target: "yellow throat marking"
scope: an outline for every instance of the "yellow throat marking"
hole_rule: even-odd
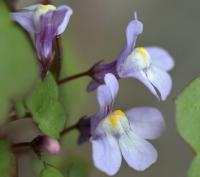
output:
[[[114,111],[114,113],[115,115],[120,117],[121,118],[125,118],[126,117],[124,112],[120,110],[118,110]]]
[[[108,119],[114,129],[119,123],[120,125],[120,121],[119,118],[126,118],[125,113],[124,112],[120,110],[116,110],[116,112],[115,110],[113,114],[112,112],[112,114],[108,116]]]
[[[149,62],[150,56],[147,50],[143,47],[137,47],[139,48],[135,48],[135,52],[140,54],[142,57],[142,58],[145,62]]]
[[[37,10],[38,11],[42,13],[47,13],[49,11],[55,11],[56,9],[57,8],[53,5],[40,5]]]

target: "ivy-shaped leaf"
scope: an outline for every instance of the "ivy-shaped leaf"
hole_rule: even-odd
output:
[[[189,174],[188,172],[189,177],[199,177],[200,175],[200,169],[199,171],[200,163],[200,155],[197,155],[193,161],[189,170]]]
[[[26,102],[27,104],[28,109],[29,109],[33,116],[33,120],[37,123],[40,129],[46,134],[55,138],[59,138],[59,133],[63,130],[65,123],[65,113],[63,108],[58,99],[58,90],[56,82],[51,74],[49,73],[45,79],[38,84],[38,87],[34,90],[32,94]]]
[[[176,117],[177,127],[180,134],[183,138],[191,147],[197,154],[197,156],[193,162],[190,170],[189,175],[191,177],[199,177],[200,175],[200,171],[199,166],[197,169],[197,165],[200,165],[199,155],[200,151],[200,78],[197,78],[188,85],[178,97],[176,101]]]
[[[37,71],[36,59],[30,44],[23,32],[19,27],[12,22],[10,13],[5,4],[4,1],[0,0],[0,7],[1,10],[0,15],[0,23],[1,21],[0,30],[0,88],[0,124],[6,122],[6,116],[8,112],[10,106],[11,100],[12,102],[17,99],[21,99],[25,93],[30,90],[37,75],[38,69]]]
[[[14,156],[10,150],[10,145],[6,142],[2,140],[0,140],[0,172],[2,177],[11,177],[15,175],[16,171],[16,165]]]
[[[196,152],[200,152],[200,78],[199,78],[190,83],[178,97],[176,101],[176,115],[177,127],[180,134],[184,139],[187,143],[189,143]]]
[[[41,172],[40,177],[63,177],[63,176],[59,170],[54,167],[50,166],[48,166],[44,168]]]

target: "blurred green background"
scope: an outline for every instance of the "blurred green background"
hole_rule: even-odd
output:
[[[143,85],[136,81],[129,79],[120,81],[120,92],[117,100],[116,107],[126,110],[135,106],[155,106],[161,110],[166,120],[167,128],[162,137],[153,142],[159,153],[159,158],[157,163],[144,172],[136,172],[128,167],[125,162],[116,177],[123,177],[186,177],[188,168],[193,156],[192,152],[189,148],[181,139],[176,131],[174,110],[175,110],[174,100],[177,94],[193,79],[200,74],[200,44],[199,46],[200,37],[199,33],[200,29],[200,24],[199,20],[200,14],[200,2],[197,0],[133,0],[83,0],[58,0],[53,3],[60,4],[67,4],[71,6],[74,11],[70,21],[69,26],[63,37],[63,49],[68,57],[63,71],[63,75],[70,74],[87,69],[96,62],[102,59],[106,61],[110,61],[117,57],[125,42],[125,36],[124,34],[127,23],[132,19],[134,10],[138,12],[139,19],[144,23],[144,32],[139,38],[137,42],[137,46],[144,46],[157,45],[166,48],[171,54],[175,58],[176,66],[171,73],[174,83],[173,89],[171,94],[166,102],[158,102],[147,90]],[[81,81],[75,81],[62,88],[64,94],[68,96],[67,101],[63,100],[69,112],[69,124],[75,122],[77,118],[85,114],[90,115],[97,111],[98,107],[94,92],[91,94],[86,94],[84,89],[87,83],[88,79]],[[77,133],[73,133],[74,136],[68,138],[67,135],[63,148],[67,159],[71,159],[71,154],[75,154],[80,157],[89,161],[91,165],[91,171],[90,176],[102,177],[107,175],[100,172],[93,167],[91,156],[91,148],[89,143],[80,147],[76,147],[76,143],[73,137],[77,137]],[[19,164],[20,168],[19,171],[20,175],[24,177],[31,176],[32,168],[27,164],[32,160],[26,154],[20,157]],[[25,0],[19,0],[17,6],[19,8],[31,5],[39,1]],[[69,88],[78,88],[76,91]],[[66,162],[62,162],[63,167]],[[0,51],[4,49],[1,46]]]

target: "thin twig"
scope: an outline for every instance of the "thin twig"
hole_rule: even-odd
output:
[[[71,126],[64,129],[60,134],[60,136],[62,136],[75,129],[77,129],[78,124],[79,122]]]
[[[12,148],[15,149],[21,148],[32,147],[33,145],[33,141],[29,141],[31,142],[23,142],[17,143],[12,145]],[[75,129],[77,129],[78,125],[80,121],[77,122],[77,123],[69,127],[68,127],[61,132],[60,135],[61,136],[62,136]]]
[[[84,71],[86,72],[82,72],[71,76],[65,78],[58,81],[58,85],[60,85],[75,79],[82,77],[89,76],[90,72],[91,71]]]
[[[20,142],[22,143],[17,143],[12,145],[13,150],[14,149],[18,148],[31,147],[31,142]]]

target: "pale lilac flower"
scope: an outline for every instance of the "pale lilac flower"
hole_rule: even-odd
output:
[[[53,40],[56,35],[59,35],[63,33],[67,26],[71,15],[72,15],[72,9],[69,7],[65,5],[60,6],[56,8],[55,6],[51,5],[46,5],[38,4],[36,5],[30,6],[23,9],[19,11],[12,13],[12,16],[13,20],[20,24],[24,29],[32,35],[35,43],[35,46],[39,60],[44,64],[48,65],[51,62],[52,58],[52,50]]]
[[[94,79],[88,86],[88,91],[94,90],[97,86],[103,82],[103,78],[106,73],[113,73],[118,79],[131,77],[136,79],[143,83],[151,92],[153,94],[158,98],[162,100],[166,99],[170,92],[172,87],[172,81],[170,75],[167,73],[174,67],[174,62],[172,58],[167,51],[159,47],[135,47],[136,40],[138,36],[143,32],[143,24],[137,19],[137,15],[135,12],[135,19],[130,22],[127,27],[126,32],[126,44],[124,48],[118,58],[113,62],[109,64],[99,64],[94,67],[94,73],[90,76]]]
[[[110,74],[106,74],[104,80],[105,84],[98,87],[97,92],[97,96],[100,107],[99,112],[92,118],[91,123],[91,129],[92,135],[91,139],[93,155],[93,160],[96,167],[100,170],[104,172],[109,175],[113,175],[117,173],[121,165],[122,155],[128,165],[132,168],[139,171],[143,171],[151,165],[156,162],[157,158],[157,152],[155,148],[146,140],[158,138],[161,134],[165,126],[164,120],[162,115],[157,109],[149,107],[134,108],[124,112],[120,110],[112,111],[113,105],[118,92],[118,82],[114,75]]]

